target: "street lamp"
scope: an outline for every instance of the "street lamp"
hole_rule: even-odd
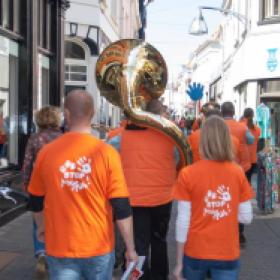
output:
[[[247,23],[248,19],[243,15],[239,13],[233,11],[229,9],[225,9],[216,7],[202,6],[200,6],[199,9],[199,16],[194,18],[191,23],[189,30],[189,34],[197,36],[208,34],[208,28],[205,20],[202,13],[202,10],[211,10],[218,11],[226,15],[230,15],[234,16],[243,23],[244,23],[246,29],[247,27]]]

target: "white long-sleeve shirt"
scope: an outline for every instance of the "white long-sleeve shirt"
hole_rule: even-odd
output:
[[[191,209],[191,203],[186,201],[178,201],[178,212],[176,222],[176,241],[181,243],[185,243],[187,241],[187,237],[190,225]],[[244,202],[239,204],[238,219],[239,222],[245,224],[249,224],[251,223],[253,218],[253,214],[252,205],[250,201],[249,201]]]

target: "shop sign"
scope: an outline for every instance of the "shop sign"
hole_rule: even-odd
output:
[[[272,49],[267,49],[268,53],[267,68],[270,72],[274,72],[276,69],[278,65],[277,54],[278,48],[270,48]]]

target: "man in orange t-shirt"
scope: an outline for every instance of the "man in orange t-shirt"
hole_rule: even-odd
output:
[[[192,152],[193,158],[193,163],[197,162],[197,161],[201,160],[200,152],[199,151],[200,139],[201,133],[201,129],[197,129],[199,130],[195,130],[187,139],[187,141],[190,146]],[[238,160],[238,154],[240,147],[239,140],[235,136],[231,135],[232,144],[233,144],[234,152],[237,162]],[[205,112],[205,117],[207,118],[214,115],[221,116],[221,112],[219,110],[215,109],[211,109],[207,112]]]
[[[28,190],[30,194],[29,208],[33,211],[38,228],[38,235],[41,240],[45,237],[47,257],[49,267],[50,279],[79,279],[83,276],[86,280],[98,279],[111,280],[114,262],[114,247],[113,212],[127,248],[127,261],[137,261],[137,256],[134,248],[131,212],[128,197],[128,192],[119,155],[111,146],[91,136],[91,121],[94,111],[93,99],[90,94],[83,91],[73,91],[67,97],[65,103],[65,116],[70,131],[50,144],[45,146],[38,155]]]
[[[133,213],[134,230],[136,250],[139,255],[147,257],[144,267],[144,274],[140,280],[161,279],[168,279],[169,270],[167,246],[167,235],[170,217],[171,213],[172,201],[171,191],[177,175],[176,167],[177,155],[174,143],[171,139],[155,129],[142,127],[131,123],[126,128],[119,137],[114,138],[109,142],[113,145],[120,151],[124,172],[128,186]],[[163,106],[159,100],[153,100],[148,103],[146,110],[154,114],[161,115],[163,112]],[[148,261],[149,255],[151,256],[151,262]]]
[[[226,123],[227,124],[231,134],[238,138],[240,142],[239,156],[238,157],[240,166],[241,166],[245,173],[251,168],[251,163],[250,159],[248,146],[253,144],[254,142],[254,137],[246,126],[243,124],[234,120],[235,110],[234,106],[232,102],[224,102],[221,109],[223,117]],[[244,233],[244,226],[243,224],[239,224],[240,240],[240,244],[243,245],[246,243],[246,239]]]

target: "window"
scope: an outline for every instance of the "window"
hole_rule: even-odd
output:
[[[79,45],[73,42],[66,41],[65,46],[65,56],[66,58],[75,59],[85,60],[85,52],[83,48]]]
[[[4,28],[8,29],[12,29],[12,16],[11,12],[12,8],[12,1],[8,0],[2,0],[2,8],[1,6],[2,14],[2,24]]]
[[[265,95],[276,95],[280,96],[280,80],[264,80],[266,81],[262,81],[260,85],[261,93],[261,97],[263,97]]]
[[[0,168],[4,168],[10,165],[18,165],[18,133],[26,133],[27,123],[27,116],[18,116],[18,44],[4,37],[0,36]]]
[[[88,79],[88,66],[86,60],[86,56],[85,49],[80,45],[75,42],[71,41],[66,41],[65,44],[65,91],[66,95],[69,92],[70,88],[86,88]]]
[[[52,5],[50,1],[46,0],[38,0],[38,13],[37,11],[38,19],[38,42],[39,46],[46,49],[50,49],[51,48],[51,44],[50,40],[51,36],[50,37],[51,31],[51,5]]]
[[[39,72],[38,76],[39,84],[37,105],[37,109],[40,109],[41,107],[49,104],[49,77],[50,61],[48,57],[41,54],[39,54]]]
[[[0,0],[0,24],[3,28],[8,29],[17,33],[20,33],[20,18],[21,14],[20,12],[21,6],[24,1],[20,0]]]
[[[71,65],[72,64],[66,64],[65,69],[65,81],[80,82],[86,82],[87,80],[87,66],[83,65],[79,65],[75,64]]]
[[[264,20],[267,19],[276,18],[280,17],[280,0],[262,0],[262,16]]]

